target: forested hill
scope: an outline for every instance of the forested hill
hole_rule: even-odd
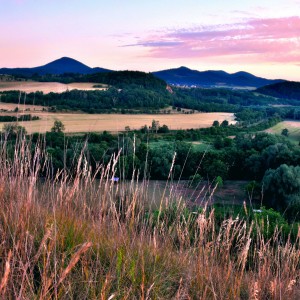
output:
[[[150,73],[146,73],[138,71],[127,71],[117,71],[101,72],[90,74],[67,73],[61,74],[56,74],[36,75],[31,77],[32,80],[43,82],[59,82],[63,83],[82,82],[88,82],[98,84],[106,84],[118,88],[128,88],[133,86],[146,89],[157,90],[165,90],[168,84],[163,80],[156,77]]]
[[[257,89],[256,91],[259,93],[270,96],[283,99],[298,100],[300,100],[300,82],[287,81],[265,86]]]
[[[230,88],[243,87],[259,87],[275,83],[283,81],[281,80],[271,80],[264,78],[255,76],[255,75],[245,72],[239,72],[231,74],[224,71],[217,71],[213,70],[203,71],[192,70],[188,68],[184,67],[180,67],[180,68],[165,70],[152,73],[158,77],[164,80],[170,84],[182,86],[214,87],[226,87]]]
[[[162,80],[149,73],[138,72],[134,71],[116,71],[112,72],[83,75],[78,74],[50,75],[40,76],[39,79],[45,81],[53,81],[53,79],[60,82],[91,82],[97,85],[107,84],[108,88],[103,90],[87,91],[73,90],[60,93],[54,93],[44,94],[40,92],[26,94],[26,100],[27,104],[32,104],[50,106],[56,110],[69,110],[82,111],[90,113],[115,112],[122,109],[137,109],[143,112],[148,112],[152,110],[157,110],[172,105],[172,95],[167,88],[167,84]],[[2,102],[13,103],[18,103],[19,96],[19,92],[15,91],[0,93]]]
[[[96,73],[83,76],[80,80],[83,81],[98,83],[102,83],[106,84],[120,88],[124,88],[130,85],[135,85],[143,88],[150,89],[159,90],[164,89],[165,91],[167,85],[165,81],[154,76],[153,74],[136,71],[112,71],[114,72]]]

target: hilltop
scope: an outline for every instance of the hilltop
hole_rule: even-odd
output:
[[[36,74],[41,75],[51,74],[58,75],[66,73],[87,74],[97,73],[102,72],[109,72],[110,70],[102,68],[91,68],[84,64],[74,59],[67,57],[63,57],[61,58],[46,64],[42,66],[30,68],[4,68],[0,69],[0,74],[17,75],[27,76],[30,77]]]

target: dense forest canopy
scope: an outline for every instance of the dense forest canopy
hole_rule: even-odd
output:
[[[256,91],[262,94],[263,94],[278,98],[283,99],[295,100],[300,101],[300,82],[285,81],[285,82],[278,83],[265,86],[257,89]]]

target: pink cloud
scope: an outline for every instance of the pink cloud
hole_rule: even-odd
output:
[[[148,48],[148,56],[162,58],[175,58],[227,57],[235,60],[244,61],[246,56],[248,62],[281,62],[300,63],[300,17],[287,17],[289,18],[257,19],[248,19],[247,21],[239,23],[214,26],[207,26],[169,31],[149,36],[144,39],[139,39],[137,43],[129,46],[142,46]]]

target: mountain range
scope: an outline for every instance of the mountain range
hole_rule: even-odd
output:
[[[252,74],[245,72],[239,72],[231,74],[224,71],[215,71],[211,70],[207,71],[202,71],[192,70],[186,67],[180,67],[180,68],[164,70],[151,73],[159,78],[164,80],[169,84],[181,86],[213,87],[238,88],[256,88],[284,81],[280,79],[276,80],[272,80],[255,76]],[[66,73],[91,74],[106,72],[112,72],[112,70],[96,67],[98,68],[92,68],[74,59],[66,57],[63,57],[59,59],[42,66],[31,68],[4,68],[0,69],[0,74],[17,75],[27,76],[30,77],[35,74],[42,75],[50,74],[59,75]]]
[[[260,77],[255,76],[249,73],[241,71],[236,73],[230,74],[224,71],[213,71],[215,70],[201,71],[192,70],[185,67],[180,67],[180,68],[165,70],[152,73],[158,77],[164,80],[170,84],[182,86],[213,87],[236,87],[255,88],[260,87],[271,84],[272,84],[284,81],[280,79],[276,80],[272,80]]]

